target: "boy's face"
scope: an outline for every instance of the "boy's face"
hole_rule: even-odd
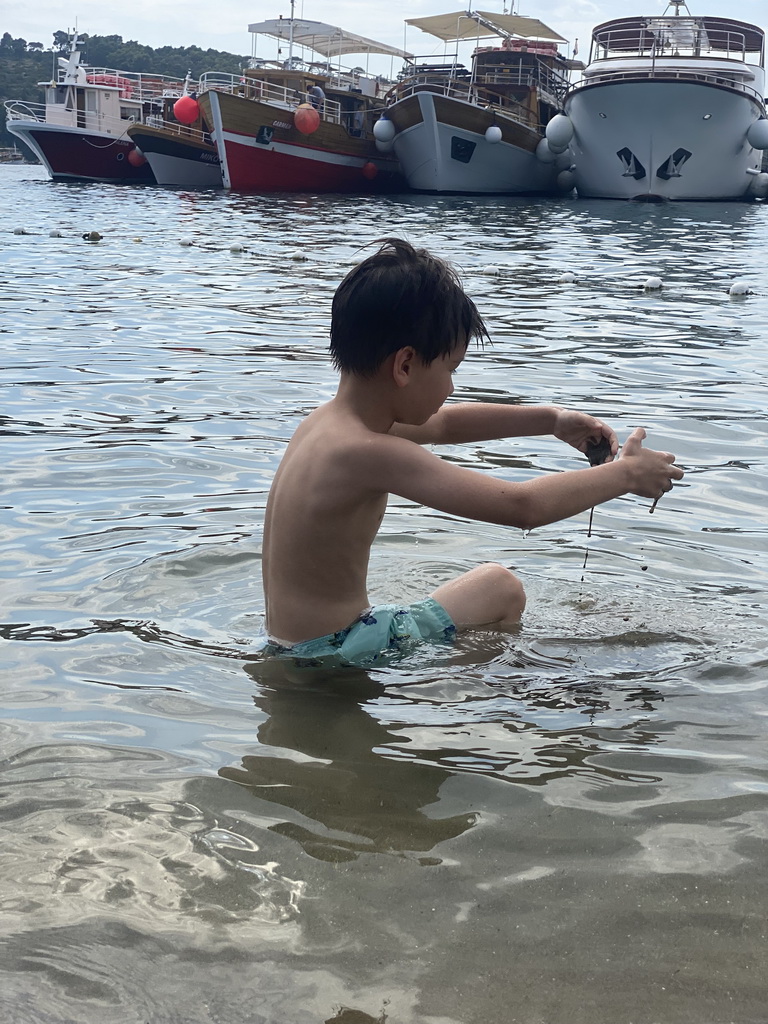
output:
[[[425,422],[439,410],[454,390],[453,375],[462,363],[467,351],[467,346],[463,341],[457,343],[448,354],[437,358],[427,365],[417,359],[414,369],[418,376],[416,380],[418,397],[414,403],[414,413],[421,417],[413,423],[417,425]]]

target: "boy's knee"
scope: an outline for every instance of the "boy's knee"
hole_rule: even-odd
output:
[[[499,605],[507,609],[506,613],[501,617],[505,619],[518,619],[524,610],[526,602],[526,597],[523,585],[517,576],[511,571],[498,563],[487,563],[477,568],[484,575],[484,582],[494,591]]]

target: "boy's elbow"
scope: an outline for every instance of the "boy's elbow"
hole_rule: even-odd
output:
[[[540,505],[529,495],[523,492],[522,494],[516,494],[513,503],[507,503],[503,516],[499,520],[500,524],[528,531],[544,524],[547,520],[542,518]]]

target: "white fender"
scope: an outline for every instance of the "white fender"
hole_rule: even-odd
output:
[[[375,140],[382,142],[390,142],[395,138],[396,130],[394,123],[389,118],[381,117],[373,124],[373,132]]]
[[[541,162],[549,164],[554,162],[556,156],[550,148],[545,137],[538,144],[535,153],[536,156]]]
[[[561,152],[565,150],[573,137],[574,131],[572,121],[567,115],[561,114],[557,114],[546,124],[545,134],[551,149],[555,152]]]
[[[768,149],[768,119],[762,118],[752,123],[747,132],[747,140],[750,146],[755,149],[762,150]]]

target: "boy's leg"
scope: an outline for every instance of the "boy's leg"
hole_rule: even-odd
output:
[[[525,591],[520,581],[513,573],[497,563],[487,563],[469,571],[457,579],[440,586],[430,595],[443,606],[451,617],[458,630],[487,625],[503,629],[510,628],[518,624],[526,603]]]

